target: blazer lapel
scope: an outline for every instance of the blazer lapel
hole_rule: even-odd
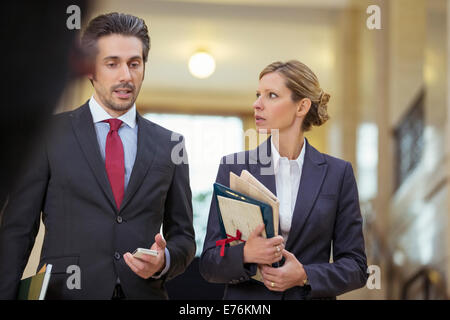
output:
[[[91,113],[89,109],[88,101],[84,105],[70,114],[72,121],[72,126],[76,137],[94,175],[105,195],[114,209],[117,210],[114,198],[107,175],[105,165],[101,155]]]
[[[274,167],[272,162],[270,137],[267,139],[256,148],[249,151],[249,172],[272,192],[276,195],[276,185],[274,171]]]
[[[327,171],[327,165],[323,156],[323,155],[310,145],[306,139],[305,157],[302,170],[301,179],[291,224],[291,228],[286,245],[286,249],[289,251],[294,244],[296,239],[300,236],[307,220],[311,212],[312,208],[319,193]]]
[[[152,133],[152,123],[147,121],[137,112],[138,137],[136,159],[133,167],[128,185],[125,191],[124,198],[120,208],[119,214],[121,213],[142,183],[146,174],[154,159],[156,151],[155,149],[157,144]]]

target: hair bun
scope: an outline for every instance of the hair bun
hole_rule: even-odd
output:
[[[320,125],[327,121],[329,118],[329,116],[327,110],[328,105],[327,105],[330,99],[330,94],[326,93],[327,92],[322,91],[317,108],[318,108],[317,112],[320,120]]]

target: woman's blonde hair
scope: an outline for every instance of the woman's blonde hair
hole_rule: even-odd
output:
[[[277,72],[283,76],[286,80],[286,85],[292,92],[292,101],[296,102],[304,98],[307,98],[311,100],[311,107],[302,124],[302,130],[307,131],[311,129],[312,125],[319,126],[326,122],[329,118],[327,110],[327,105],[330,98],[330,95],[322,90],[315,74],[304,64],[296,60],[291,60],[287,62],[274,62],[269,65],[260,73],[259,78],[260,79],[268,73]]]

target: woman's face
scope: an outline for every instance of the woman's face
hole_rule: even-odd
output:
[[[267,129],[268,133],[272,129],[278,129],[280,133],[298,128],[300,128],[302,119],[299,117],[298,110],[299,102],[294,102],[291,98],[292,92],[285,84],[285,78],[277,72],[273,72],[265,75],[260,79],[256,94],[257,98],[253,105],[255,118],[255,122],[257,130]]]

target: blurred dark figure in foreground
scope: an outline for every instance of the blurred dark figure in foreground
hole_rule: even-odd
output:
[[[0,216],[7,200],[7,194],[26,162],[28,156],[33,149],[34,142],[45,133],[45,129],[67,83],[73,78],[85,73],[89,67],[76,43],[79,30],[67,28],[67,21],[71,14],[67,12],[67,8],[72,5],[76,5],[80,10],[81,22],[87,17],[87,1],[72,0],[50,1],[19,1],[2,2],[2,60],[3,92],[1,106],[0,147]]]

